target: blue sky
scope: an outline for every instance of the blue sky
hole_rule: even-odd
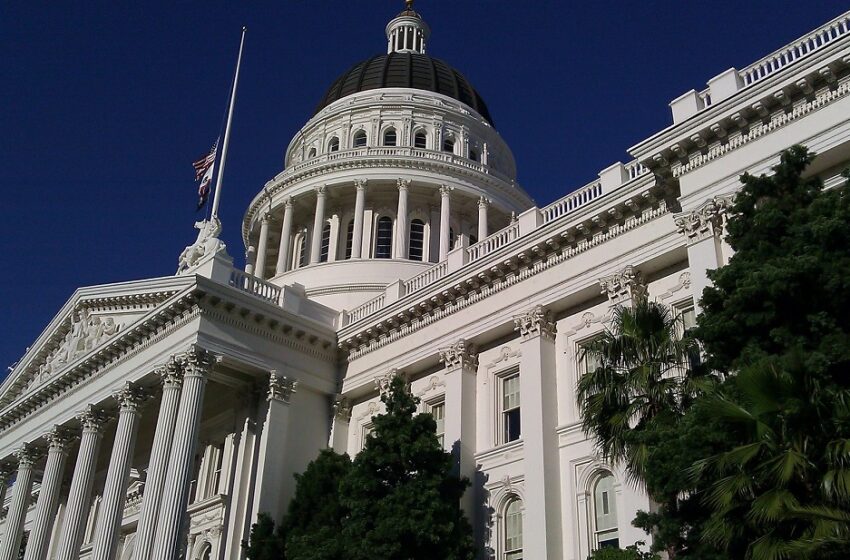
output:
[[[217,135],[226,101],[242,24],[249,26],[222,202],[223,236],[237,262],[243,259],[239,228],[246,205],[263,184],[282,169],[283,153],[291,137],[304,124],[331,81],[357,61],[385,51],[384,25],[404,6],[402,0],[204,2],[5,2],[0,8],[0,248],[5,265],[0,284],[0,377],[33,341],[76,287],[173,274],[180,250],[194,239],[195,199],[191,163],[207,150]],[[515,153],[521,184],[543,205],[592,180],[600,169],[628,158],[625,149],[670,124],[669,101],[731,66],[744,66],[847,10],[846,1],[760,0],[605,2],[419,0],[415,6],[433,29],[428,53],[459,68],[484,96],[499,130]]]

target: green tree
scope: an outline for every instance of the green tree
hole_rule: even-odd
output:
[[[739,557],[736,543],[746,543],[740,554],[756,560],[794,558],[847,558],[850,552],[850,335],[850,188],[846,184],[826,191],[818,177],[803,178],[804,171],[815,157],[802,146],[785,151],[772,176],[742,176],[743,187],[730,211],[727,242],[736,251],[727,265],[709,274],[715,285],[704,290],[698,332],[714,369],[731,374],[717,395],[707,401],[708,410],[724,424],[730,440],[723,451],[698,462],[694,470],[702,484],[711,485],[706,501],[712,512],[705,538],[727,547],[732,557]]]
[[[243,541],[242,546],[248,560],[281,560],[283,556],[284,545],[280,529],[276,527],[274,520],[267,513],[259,513],[257,522],[252,525],[248,541]]]
[[[347,454],[338,454],[329,448],[321,451],[317,459],[311,462],[303,473],[295,475],[296,481],[296,491],[282,525],[282,531],[285,541],[285,558],[292,560],[348,560],[341,535],[347,511],[341,502],[339,486],[351,469],[351,462]]]
[[[400,377],[395,377],[382,397],[387,413],[375,416],[372,434],[367,438],[364,448],[355,458],[350,472],[341,485],[342,504],[347,510],[342,535],[348,547],[346,557],[351,560],[379,558],[383,560],[471,560],[476,556],[471,527],[460,508],[460,499],[470,482],[455,476],[453,456],[443,450],[435,434],[436,425],[430,414],[415,414],[418,400],[409,393],[405,383]]]
[[[660,560],[659,555],[649,552],[644,552],[639,547],[644,545],[644,542],[638,542],[633,545],[628,546],[624,549],[616,548],[604,548],[593,551],[588,558],[588,560]]]

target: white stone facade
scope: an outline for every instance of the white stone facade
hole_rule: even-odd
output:
[[[25,559],[242,559],[240,544],[260,511],[280,518],[293,491],[293,477],[325,446],[356,455],[380,407],[379,390],[387,375],[404,374],[425,410],[439,418],[440,435],[474,485],[463,502],[487,558],[584,560],[594,547],[615,541],[622,546],[648,538],[629,523],[637,510],[652,507],[642,490],[629,483],[621,467],[607,464],[581,430],[575,392],[577,378],[590,366],[580,361],[580,347],[604,329],[613,307],[641,294],[685,311],[708,283],[706,272],[727,262],[731,251],[722,238],[725,215],[743,172],[766,173],[785,148],[801,142],[820,154],[810,171],[834,186],[850,159],[850,12],[742,70],[731,69],[671,103],[674,124],[629,149],[635,161],[606,168],[595,181],[540,209],[517,183],[512,153],[487,119],[451,96],[420,89],[376,88],[341,97],[313,116],[286,149],[284,170],[267,183],[248,208],[242,229],[248,260],[245,272],[234,268],[222,245],[199,237],[198,251],[176,276],[77,289],[0,387],[1,560],[14,560],[26,536]],[[417,15],[405,12],[387,26],[389,53],[423,53],[430,31]]]

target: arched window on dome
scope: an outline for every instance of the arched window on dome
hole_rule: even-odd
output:
[[[596,479],[593,489],[593,520],[595,548],[619,548],[618,524],[614,486],[615,479],[610,472],[605,471]]]
[[[414,138],[414,144],[415,148],[423,149],[427,149],[427,134],[424,130],[420,130],[415,133]]]
[[[473,161],[479,161],[480,157],[478,151],[475,149],[471,148],[469,151],[469,159]]]
[[[334,136],[330,140],[328,144],[328,151],[331,152],[335,152],[339,151],[340,145],[340,141],[338,137]]]
[[[419,219],[413,219],[410,225],[409,245],[408,256],[409,260],[423,261],[424,241],[424,229],[425,225],[423,221]]]
[[[320,253],[319,262],[328,262],[330,239],[330,230],[331,228],[330,223],[325,223],[324,227],[322,228],[321,239]]]
[[[377,226],[375,248],[375,258],[388,259],[392,257],[393,220],[387,216],[383,216],[377,220]]]
[[[296,234],[294,244],[295,249],[294,254],[294,259],[292,265],[293,270],[307,265],[307,238],[306,229],[303,229]]]
[[[518,497],[514,497],[508,503],[504,510],[504,549],[503,560],[522,560],[523,556],[523,538],[522,515],[522,502]]]
[[[354,221],[350,220],[348,224],[346,232],[345,253],[345,258],[346,260],[351,258],[352,254],[353,241]]]
[[[442,148],[444,152],[454,153],[455,142],[453,137],[448,136],[444,138]]]
[[[308,153],[308,158],[311,159],[316,157],[317,152],[315,147],[311,147]]]
[[[366,132],[362,129],[357,131],[354,135],[353,140],[353,147],[356,148],[365,147],[367,144],[367,139]]]
[[[397,145],[397,131],[393,128],[389,128],[384,132],[383,141],[383,146],[393,147]]]

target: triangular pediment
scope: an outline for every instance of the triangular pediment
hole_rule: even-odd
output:
[[[37,390],[104,345],[175,295],[193,284],[193,277],[163,278],[81,288],[73,294],[42,333],[19,361],[9,368],[9,374],[0,387],[0,409]]]

